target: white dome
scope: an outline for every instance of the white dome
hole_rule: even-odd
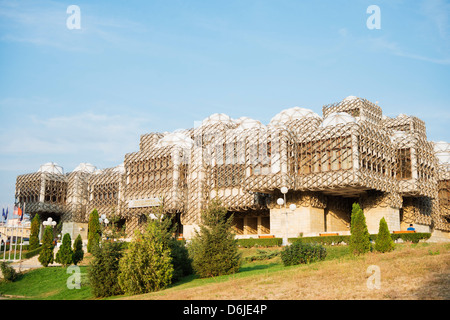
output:
[[[218,124],[221,123],[231,125],[234,123],[232,119],[227,115],[222,113],[216,113],[211,115],[202,121],[202,126]]]
[[[94,173],[94,172],[97,168],[93,165],[89,163],[81,163],[72,171],[75,172],[81,172],[90,173]]]
[[[349,96],[345,98],[344,97],[343,101],[350,101],[360,99],[358,97],[354,96]]]
[[[444,141],[439,141],[437,142],[433,142],[434,146],[434,150],[436,153],[445,152],[450,152],[450,143],[448,143]]]
[[[330,113],[323,121],[320,126],[323,127],[334,126],[340,124],[345,124],[349,123],[356,122],[356,119],[349,114],[345,112],[336,112],[334,113]]]
[[[287,109],[283,110],[272,118],[270,122],[270,125],[275,126],[281,125],[292,120],[299,119],[301,119],[311,117],[315,117],[320,118],[320,116],[311,110],[309,109],[297,107]]]
[[[115,167],[114,166],[113,172],[122,174],[126,172],[125,171],[124,164],[123,163],[119,165]]]
[[[169,146],[181,146],[179,147],[190,149],[193,145],[193,140],[182,133],[180,132],[174,132],[167,135],[160,139],[156,145],[157,149],[158,148]]]
[[[254,120],[248,117],[244,116],[236,119],[231,120],[236,124],[239,125],[244,121],[247,120]]]
[[[242,119],[239,124],[239,126],[235,129],[239,130],[242,130],[256,128],[263,128],[264,126],[260,121],[253,119],[245,117],[245,119]]]
[[[438,142],[434,142],[434,148],[435,154],[439,162],[439,163],[444,164],[450,163],[450,143],[444,142],[445,141],[440,141]]]
[[[40,166],[39,170],[36,172],[43,172],[57,174],[64,174],[64,172],[63,167],[60,166],[56,163],[52,162],[48,162]]]

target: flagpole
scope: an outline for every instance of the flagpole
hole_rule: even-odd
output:
[[[25,212],[26,203],[24,203],[23,206],[21,221],[21,243],[20,247],[19,260],[21,260],[23,244],[23,225],[22,223]]]
[[[12,227],[11,230],[11,236],[9,248],[8,257],[8,261],[10,260],[11,256],[12,239]]]

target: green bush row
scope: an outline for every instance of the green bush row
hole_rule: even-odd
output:
[[[257,247],[266,247],[281,246],[282,242],[282,238],[262,238],[264,239],[256,238],[249,238],[247,239],[238,239],[237,242],[238,246],[246,248]]]
[[[39,254],[41,250],[41,247],[38,248],[27,252],[26,252],[22,255],[22,259],[28,259],[33,257]]]
[[[350,235],[342,235],[338,236],[321,236],[309,237],[289,238],[288,240],[291,244],[301,239],[303,243],[317,243],[325,245],[338,244],[345,243],[349,244]],[[417,243],[421,240],[426,240],[431,237],[431,233],[391,233],[391,237],[394,242],[399,239],[410,242]],[[370,234],[370,240],[375,241],[377,237],[377,234]]]
[[[308,264],[317,261],[325,259],[327,252],[325,248],[321,245],[316,243],[305,243],[301,241],[295,241],[292,245],[285,247],[281,253],[281,258],[285,266],[295,265],[300,264]]]

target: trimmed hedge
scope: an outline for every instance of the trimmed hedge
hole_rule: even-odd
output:
[[[22,258],[24,259],[28,259],[33,257],[39,254],[41,250],[41,247],[38,248],[24,253],[23,252]]]
[[[431,237],[431,233],[408,233],[400,234],[394,233],[396,234],[391,234],[391,237],[393,241],[398,240],[396,239],[401,239],[404,241],[409,241],[414,243],[418,243],[421,240],[426,240],[430,238]]]
[[[317,261],[325,259],[327,252],[325,248],[321,245],[316,243],[304,243],[301,241],[296,241],[291,245],[285,247],[281,253],[281,258],[283,262],[284,266],[288,266],[300,264],[308,264]]]
[[[257,238],[249,238],[247,239],[237,239],[237,242],[238,246],[246,248],[257,247],[266,247],[281,246],[282,244],[282,238],[261,238],[263,239]]]
[[[325,245],[338,244],[344,243],[348,244],[351,235],[343,235],[341,236],[321,236],[311,237],[289,238],[288,240],[291,244],[299,240],[300,240],[304,243],[317,243]],[[393,241],[400,239],[406,242],[410,242],[417,243],[421,240],[426,240],[431,237],[431,233],[390,233],[391,237]],[[377,234],[370,234],[370,241],[375,241],[377,237]]]

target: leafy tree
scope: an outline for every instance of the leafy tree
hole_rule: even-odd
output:
[[[173,272],[173,268],[171,255],[171,251],[168,244],[169,240],[169,235],[166,227],[166,222],[162,222],[163,218],[159,217],[156,219],[150,220],[144,233],[142,233],[136,230],[133,240],[128,245],[128,249],[120,261],[120,274],[118,279],[121,288],[127,294],[136,294],[156,291],[164,288],[171,283]]]
[[[93,252],[93,258],[88,268],[88,276],[92,294],[96,297],[106,297],[123,293],[118,281],[119,272],[119,262],[123,254],[123,243],[114,241],[112,242],[102,242],[101,246],[94,247]]]
[[[350,252],[354,255],[358,255],[363,254],[371,250],[370,237],[367,227],[365,217],[363,211],[357,203],[354,203],[352,208],[351,223],[351,234],[350,238],[349,243]]]
[[[101,230],[99,220],[99,215],[97,209],[94,209],[91,213],[89,217],[88,228],[88,239],[87,250],[89,253],[93,253],[94,249],[94,248],[98,247],[100,242],[101,236]]]
[[[73,260],[72,255],[73,257],[73,252],[71,248],[71,238],[69,233],[65,233],[63,237],[62,243],[56,255],[55,261],[58,263],[62,264],[63,266],[67,266],[72,264]]]
[[[238,251],[237,241],[234,236],[231,230],[233,216],[226,218],[227,211],[218,200],[212,200],[207,210],[202,213],[202,222],[199,232],[197,231],[189,246],[193,269],[201,277],[211,277],[234,273],[238,271],[240,266],[241,257]]]
[[[378,234],[375,243],[375,250],[376,250],[380,252],[388,252],[394,250],[394,243],[392,239],[386,222],[384,216],[380,221]]]
[[[81,235],[79,234],[75,240],[73,246],[73,251],[72,260],[75,265],[76,265],[83,260],[84,256],[84,252],[82,248],[83,245]]]
[[[53,230],[51,226],[47,226],[44,231],[42,241],[43,242],[39,257],[38,258],[39,262],[45,267],[46,267],[54,261],[54,257],[53,234]]]
[[[29,242],[29,250],[33,250],[38,248],[39,246],[39,237],[40,225],[41,223],[40,218],[38,214],[35,214],[35,215],[32,220],[31,225],[30,235]]]

